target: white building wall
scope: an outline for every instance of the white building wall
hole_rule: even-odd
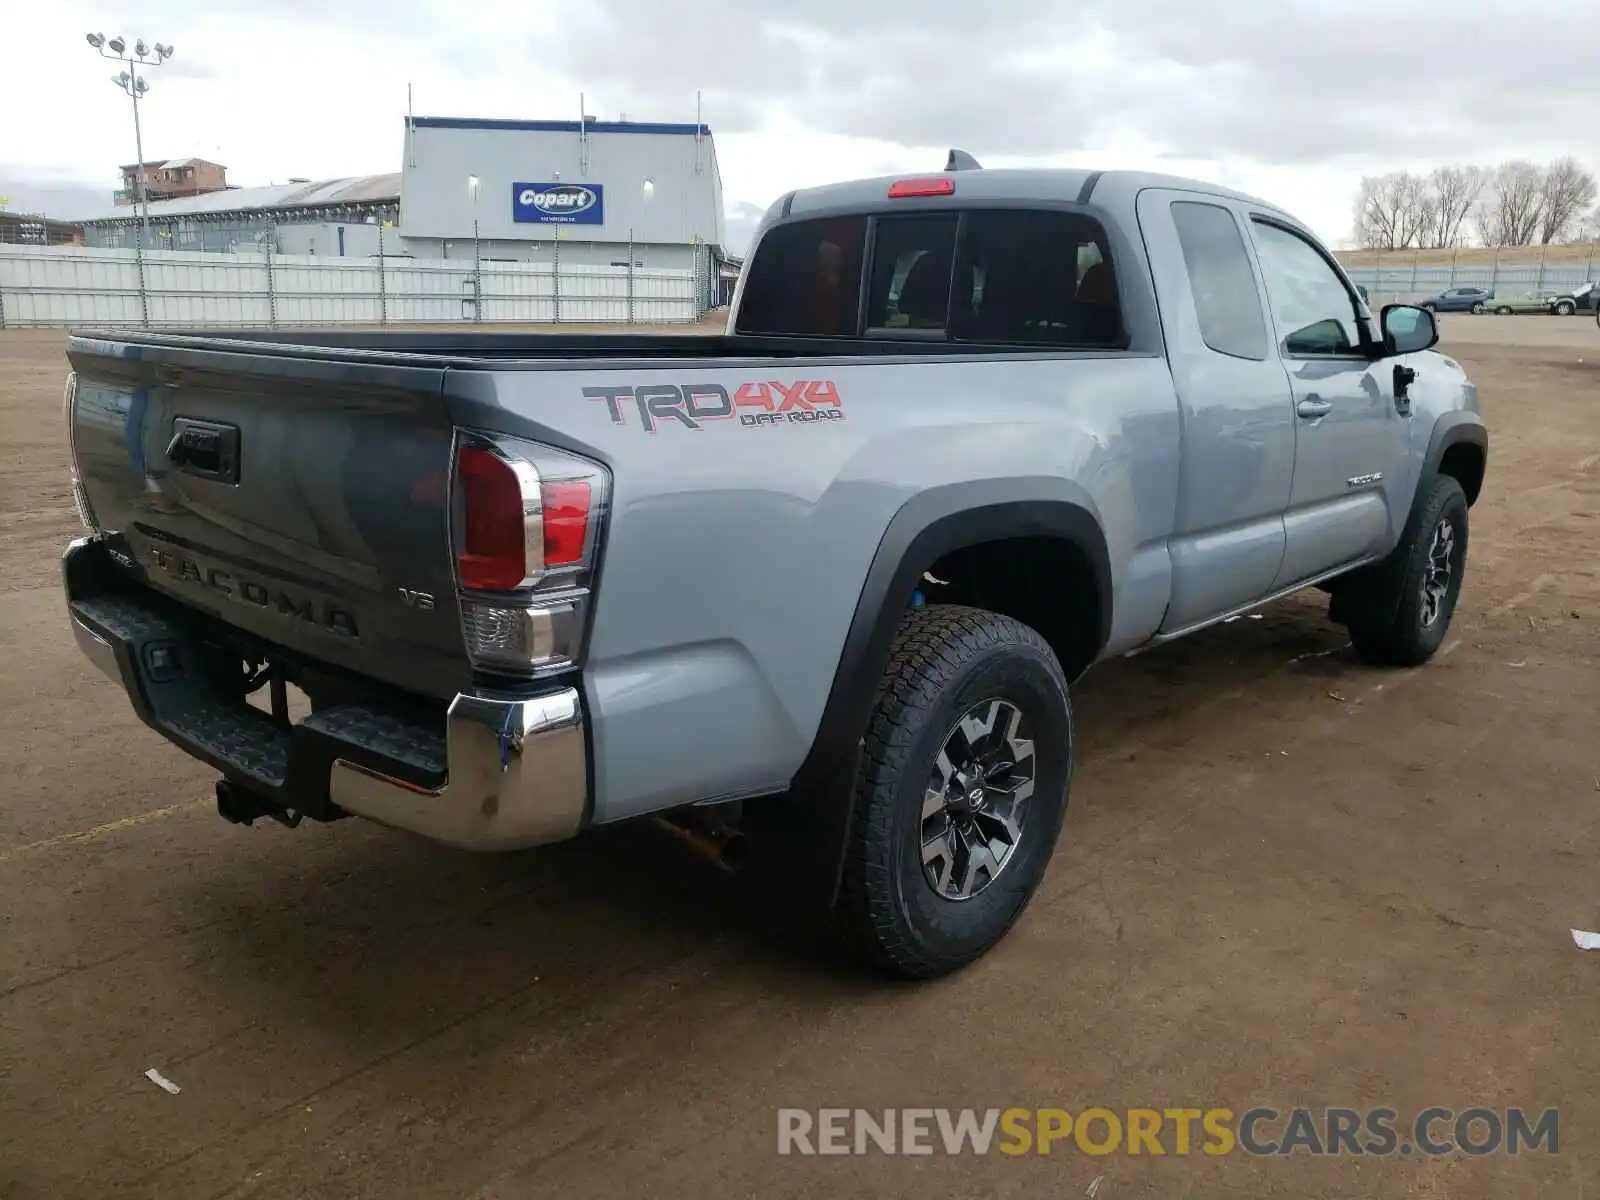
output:
[[[512,121],[418,117],[407,134],[402,169],[400,235],[406,239],[471,240],[475,217],[482,242],[549,243],[560,229],[564,242],[626,243],[631,229],[637,243],[659,245],[724,244],[725,234],[720,175],[709,127],[689,125],[589,122],[581,135],[578,122]],[[516,184],[553,183],[599,185],[603,208],[601,224],[518,223],[514,218]],[[475,202],[469,179],[478,179]]]
[[[465,239],[403,237],[389,240],[385,252],[423,258],[470,262],[473,257],[473,244],[470,235]],[[559,254],[562,266],[626,266],[629,246],[625,240],[621,243],[569,240],[565,235],[560,242]],[[485,240],[479,242],[478,252],[482,261],[553,263],[556,251],[552,241]],[[695,268],[694,246],[679,244],[667,245],[635,243],[633,249],[635,268],[691,271]]]
[[[379,227],[375,224],[347,222],[283,224],[276,229],[277,249],[284,254],[356,257],[371,257],[379,254]],[[384,251],[392,253],[396,242],[391,230]]]

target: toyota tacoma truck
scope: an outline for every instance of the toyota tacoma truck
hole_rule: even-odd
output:
[[[88,533],[64,553],[70,629],[152,729],[219,772],[218,809],[231,820],[330,821],[350,814],[465,849],[509,851],[649,817],[710,848],[740,844],[817,902],[873,964],[902,977],[930,977],[970,963],[1004,936],[1038,887],[1063,825],[1076,748],[1069,688],[1093,663],[1157,646],[1305,588],[1322,588],[1360,655],[1382,663],[1419,665],[1440,647],[1457,601],[1488,447],[1475,387],[1437,343],[1432,313],[1394,304],[1374,317],[1334,258],[1303,224],[1275,206],[1203,183],[1129,172],[986,170],[957,152],[942,172],[795,190],[764,215],[723,334],[457,332],[75,332],[65,396],[74,494]]]

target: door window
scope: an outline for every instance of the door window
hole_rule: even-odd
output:
[[[1256,218],[1253,223],[1269,300],[1283,335],[1282,351],[1288,357],[1358,354],[1360,341],[1356,304],[1345,283],[1322,253],[1303,237],[1276,224]]]

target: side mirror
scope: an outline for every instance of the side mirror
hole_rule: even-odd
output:
[[[1385,352],[1391,356],[1415,353],[1429,349],[1438,343],[1439,336],[1434,314],[1424,308],[1408,305],[1389,305],[1382,310],[1381,319]]]

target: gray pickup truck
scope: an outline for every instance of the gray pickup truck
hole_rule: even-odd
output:
[[[1421,664],[1442,644],[1456,602],[1488,448],[1475,388],[1437,343],[1430,312],[1392,305],[1375,320],[1344,273],[1306,228],[1272,205],[1190,180],[1121,172],[985,170],[957,153],[943,173],[797,190],[774,205],[759,228],[724,336],[412,332],[76,332],[65,398],[75,495],[89,535],[67,549],[62,569],[73,634],[155,731],[219,771],[218,809],[231,820],[360,817],[467,849],[506,850],[567,839],[586,829],[649,816],[716,854],[738,844],[821,904],[871,962],[896,975],[925,978],[967,964],[1000,940],[1034,894],[1062,829],[1075,753],[1069,685],[1097,661],[1152,647],[1302,589],[1321,587],[1361,655],[1390,664]]]

